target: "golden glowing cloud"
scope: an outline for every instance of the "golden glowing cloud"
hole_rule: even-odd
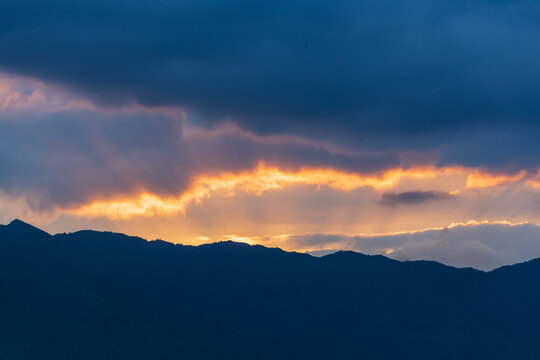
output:
[[[475,170],[474,172],[468,175],[466,182],[466,189],[487,188],[497,186],[502,184],[509,183],[517,182],[523,179],[528,173],[524,170],[514,175],[500,174],[492,174],[478,170]]]
[[[445,191],[453,195],[461,194],[464,190],[493,187],[524,180],[527,175],[526,170],[513,175],[501,174],[492,174],[475,169],[456,167],[440,168],[430,167],[388,170],[377,174],[365,174],[348,172],[327,168],[322,169],[312,168],[305,168],[298,170],[286,170],[260,163],[257,167],[251,170],[238,173],[225,173],[214,175],[200,175],[194,179],[183,193],[176,197],[165,197],[149,192],[138,194],[132,197],[97,200],[81,207],[67,210],[73,215],[85,217],[105,217],[113,219],[127,219],[138,216],[172,215],[186,212],[187,207],[192,204],[197,204],[214,195],[231,196],[240,192],[258,197],[266,191],[283,189],[289,186],[315,186],[319,188],[323,186],[334,190],[346,192],[362,188],[368,188],[377,191],[392,189],[399,185],[411,188],[427,181],[435,186],[448,186]],[[531,186],[540,188],[540,183],[533,178],[525,181]],[[444,179],[448,179],[454,175],[459,175],[446,183]],[[462,185],[456,184],[455,179],[460,180]]]
[[[261,164],[253,170],[240,173],[227,173],[215,176],[198,176],[183,194],[175,198],[164,198],[148,193],[141,194],[133,198],[102,201],[98,201],[71,211],[74,215],[92,217],[104,216],[112,218],[129,218],[135,216],[165,215],[185,212],[188,205],[199,202],[217,192],[231,196],[237,191],[258,196],[269,190],[281,189],[286,186],[297,185],[307,185],[324,186],[341,191],[350,191],[361,188],[371,188],[377,190],[387,189],[396,185],[403,179],[415,179],[434,178],[442,174],[450,174],[463,171],[458,168],[446,168],[442,169],[432,168],[395,169],[374,175],[367,175],[345,172],[332,169],[303,169],[296,171],[287,171]]]

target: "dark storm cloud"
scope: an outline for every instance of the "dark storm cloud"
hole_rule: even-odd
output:
[[[531,130],[538,134],[537,120],[540,115],[540,61],[540,5],[533,1],[366,1],[324,1],[290,0],[284,1],[206,0],[194,1],[144,0],[134,1],[0,0],[0,69],[58,82],[90,95],[102,103],[115,104],[134,101],[147,105],[181,105],[209,123],[232,118],[244,128],[260,133],[290,132],[348,142],[355,146],[378,148],[382,146],[406,149],[442,149],[444,162],[491,164],[521,162],[523,166],[535,166],[535,159],[527,153],[533,142],[506,141],[504,149],[513,150],[504,158],[476,150],[494,147],[494,142],[484,141],[481,135],[492,130],[503,132],[511,126],[518,134]],[[466,149],[466,157],[458,153],[461,145]]]
[[[444,192],[434,191],[408,191],[399,193],[389,192],[384,193],[379,203],[386,205],[392,206],[404,204],[404,205],[425,203],[425,202],[437,200],[445,200],[454,198],[449,194]]]

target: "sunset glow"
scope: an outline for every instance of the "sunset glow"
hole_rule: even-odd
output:
[[[255,170],[237,174],[224,174],[216,176],[199,176],[182,195],[177,198],[162,198],[156,195],[147,193],[139,195],[132,199],[125,199],[106,201],[98,201],[71,211],[74,215],[91,217],[104,216],[112,218],[129,218],[135,216],[142,216],[165,215],[185,212],[188,205],[198,203],[216,193],[221,193],[231,197],[237,192],[258,196],[267,191],[277,190],[296,185],[325,186],[335,190],[346,192],[361,188],[370,188],[379,191],[394,187],[401,181],[407,179],[430,179],[440,176],[462,173],[463,169],[453,168],[440,169],[432,168],[400,169],[386,171],[380,174],[370,175],[365,175],[343,172],[331,169],[304,169],[297,171],[286,171],[273,167],[268,167],[261,163]],[[453,190],[454,195],[460,191]]]
[[[381,32],[383,48],[367,46],[365,53],[352,39],[377,38],[373,33],[343,37],[342,42],[315,36],[313,46],[300,46],[291,38],[258,27],[272,18],[244,22],[256,34],[266,33],[261,43],[253,41],[244,31],[218,45],[213,37],[179,40],[178,34],[166,40],[172,53],[121,32],[107,39],[111,44],[78,39],[85,52],[56,42],[54,33],[31,46],[37,53],[28,58],[20,58],[26,39],[9,44],[11,57],[0,58],[0,220],[7,223],[18,217],[51,232],[75,231],[83,228],[116,231],[151,239],[158,238],[177,243],[194,244],[231,239],[252,244],[271,244],[292,250],[350,248],[349,237],[419,236],[427,231],[461,228],[476,229],[475,224],[513,228],[512,224],[540,224],[540,165],[536,153],[538,133],[536,119],[535,86],[513,83],[539,72],[519,73],[525,64],[513,65],[509,58],[496,65],[467,51],[477,39],[448,39],[441,35],[450,32],[417,30],[435,38],[423,45],[451,43],[461,50],[463,59],[474,59],[475,64],[453,66],[454,53],[442,55],[421,47],[409,53],[409,35]],[[383,254],[400,256],[398,247],[380,247]],[[335,243],[323,234],[340,234],[349,240]],[[309,236],[321,244],[302,245],[298,236]],[[505,47],[489,49],[489,54],[514,54]],[[495,46],[488,40],[475,43],[478,49]],[[59,60],[47,48],[65,51]],[[442,78],[418,74],[438,74],[443,68],[447,74]],[[32,29],[25,27],[10,33],[12,37]],[[89,63],[88,53],[104,55]],[[127,58],[125,54],[138,53],[149,57]],[[394,54],[386,59],[365,54]],[[362,32],[354,21],[347,29]],[[332,26],[351,20],[340,17]],[[395,51],[407,58],[395,61]],[[49,32],[45,26],[35,38]],[[302,32],[310,23],[296,29]],[[447,24],[442,20],[428,24]]]

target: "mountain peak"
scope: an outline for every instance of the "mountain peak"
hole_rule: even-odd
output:
[[[23,221],[19,219],[15,219],[6,226],[4,227],[10,234],[15,235],[31,235],[35,236],[37,235],[44,236],[42,235],[50,236],[48,233]]]
[[[13,221],[8,224],[8,226],[12,227],[15,226],[31,226],[30,224],[26,223],[23,221],[19,219],[14,219]]]

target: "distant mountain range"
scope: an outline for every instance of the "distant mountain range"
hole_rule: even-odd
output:
[[[18,219],[0,229],[0,359],[146,359],[329,359],[540,359],[540,261],[536,260],[487,272],[454,268],[427,261],[401,262],[379,256],[369,256],[349,251],[319,257],[233,242],[224,242],[193,247],[105,232],[83,231],[52,236]]]

